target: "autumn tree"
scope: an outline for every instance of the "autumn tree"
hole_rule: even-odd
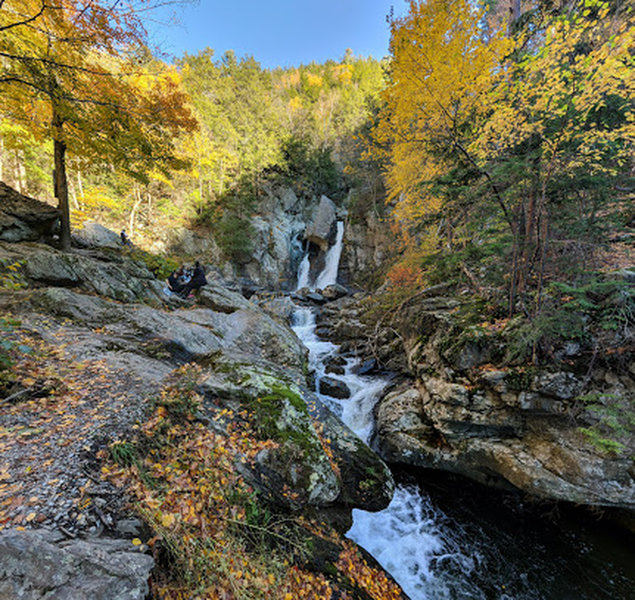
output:
[[[515,238],[511,273],[510,302],[525,289],[531,277],[539,289],[534,311],[540,310],[540,296],[548,253],[572,256],[566,245],[578,246],[593,240],[592,234],[600,211],[608,212],[613,186],[631,168],[635,128],[633,123],[632,100],[635,94],[632,51],[635,38],[632,26],[632,8],[599,0],[582,0],[559,12],[542,15],[541,26],[519,30],[516,50],[500,68],[489,97],[489,117],[470,148],[481,167],[492,173],[513,217]]]
[[[482,119],[493,75],[510,45],[501,32],[485,32],[483,11],[467,0],[431,0],[424,2],[412,0],[406,17],[392,19],[390,49],[392,57],[389,73],[390,82],[383,94],[384,107],[376,134],[378,145],[386,149],[386,176],[389,199],[397,201],[397,217],[407,221],[415,221],[442,208],[441,198],[431,184],[450,169],[453,161],[463,160],[473,164],[473,158],[466,150],[476,134],[478,121]]]
[[[52,0],[48,2],[33,0],[4,0],[0,5],[0,56],[3,60],[0,75],[0,92],[3,98],[2,112],[15,122],[20,122],[39,137],[54,140],[54,190],[62,213],[60,243],[64,249],[70,248],[70,224],[66,156],[67,150],[75,154],[109,161],[142,178],[150,169],[175,159],[170,135],[183,128],[192,128],[195,124],[186,107],[186,98],[179,88],[176,73],[153,73],[139,68],[144,61],[143,48],[145,34],[140,18],[140,11],[152,5],[150,1],[106,3],[95,0]]]
[[[390,84],[383,95],[385,104],[375,138],[385,152],[387,184],[398,218],[413,231],[428,226],[435,235],[445,231],[444,246],[450,253],[470,248],[472,256],[481,256],[489,244],[501,260],[497,273],[508,281],[510,314],[520,305],[526,313],[537,315],[549,257],[564,253],[564,247],[588,244],[600,210],[606,214],[616,180],[629,170],[632,153],[633,127],[632,9],[623,4],[592,0],[563,3],[557,8],[536,2],[509,27],[506,19],[486,19],[486,13],[465,0],[433,0],[411,3],[409,15],[392,21]],[[460,265],[468,279],[478,287],[478,282],[464,263]],[[528,298],[536,298],[530,312]]]

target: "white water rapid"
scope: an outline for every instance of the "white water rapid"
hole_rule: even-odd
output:
[[[417,487],[399,486],[389,507],[383,511],[375,513],[358,510],[353,511],[354,524],[347,536],[370,552],[395,579],[412,600],[428,600],[454,597],[445,593],[446,585],[434,575],[435,566],[450,562],[468,577],[475,561],[460,553],[457,543],[444,537],[437,524],[443,518]],[[373,431],[373,409],[387,383],[383,378],[357,375],[353,372],[359,361],[353,357],[345,357],[344,375],[331,375],[346,384],[351,392],[349,399],[340,400],[318,393],[321,401],[334,412],[362,439],[367,443]],[[313,309],[298,307],[293,316],[293,329],[309,350],[309,369],[315,372],[316,387],[318,391],[320,379],[326,375],[326,362],[338,353],[338,347],[330,342],[320,340],[315,332],[316,324]],[[309,280],[309,255],[305,255],[298,269],[298,288],[309,287],[321,289],[336,282],[342,248],[344,225],[338,221],[336,243],[327,251],[324,268],[312,287]],[[479,595],[469,595],[465,598],[479,598]]]
[[[547,522],[541,510],[535,515],[518,500],[502,502],[500,497],[462,481],[445,485],[426,474],[425,486],[417,481],[411,485],[398,485],[391,503],[385,510],[374,513],[353,509],[353,525],[346,535],[368,551],[391,574],[411,600],[630,600],[635,579],[631,545],[607,544],[602,524],[598,543],[593,542],[593,530],[580,529],[579,515],[575,514],[575,526],[566,521],[563,526]],[[351,393],[350,399],[340,400],[318,393],[319,398],[362,439],[368,441],[373,431],[373,408],[387,383],[383,378],[355,375],[356,359],[349,357],[344,357],[344,373],[340,375],[329,374],[347,385]],[[319,339],[316,333],[316,318],[312,309],[298,307],[294,314],[294,330],[308,348],[310,369],[316,373],[316,388],[326,373],[326,363],[340,352],[336,345]],[[325,256],[325,266],[312,287],[309,278],[308,252],[298,270],[298,288],[308,287],[323,288],[336,282],[343,237],[343,223],[338,223],[337,241]]]

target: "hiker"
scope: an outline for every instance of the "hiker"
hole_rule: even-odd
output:
[[[123,246],[132,246],[131,240],[130,239],[127,235],[125,229],[122,229],[120,234],[121,242]]]
[[[185,284],[179,293],[183,298],[187,298],[190,293],[191,292],[207,284],[207,281],[205,276],[205,272],[199,261],[196,261],[191,277],[188,283]]]
[[[189,280],[186,274],[186,270],[184,265],[182,265],[176,270],[170,274],[166,281],[166,283],[170,291],[174,293],[178,293],[182,290],[185,285]]]

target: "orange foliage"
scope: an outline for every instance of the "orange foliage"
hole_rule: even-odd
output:
[[[125,488],[135,499],[139,512],[155,531],[155,537],[148,542],[159,562],[167,550],[173,564],[156,572],[162,573],[153,583],[153,595],[164,600],[261,597],[292,599],[311,599],[350,598],[346,591],[325,575],[311,572],[303,568],[303,550],[293,551],[302,541],[287,538],[290,531],[274,523],[252,524],[248,512],[258,510],[258,497],[235,468],[236,463],[250,464],[260,451],[278,445],[271,440],[258,440],[251,430],[247,411],[218,410],[213,428],[206,427],[195,418],[200,401],[194,389],[199,372],[196,367],[177,369],[172,385],[164,389],[150,418],[140,429],[137,445],[148,450],[145,456],[129,467],[109,467],[105,471],[112,481]],[[384,573],[368,566],[355,552],[355,547],[326,525],[302,518],[285,515],[283,522],[294,523],[295,536],[304,531],[306,538],[318,536],[343,547],[336,567],[349,586],[363,587],[372,598],[401,598],[396,585],[388,581]],[[252,549],[243,534],[254,529],[265,531],[274,539],[282,540],[283,553],[268,550],[265,557]],[[321,425],[315,426],[325,451],[330,452],[329,440],[322,435]]]

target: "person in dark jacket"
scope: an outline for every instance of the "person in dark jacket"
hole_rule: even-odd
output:
[[[183,264],[168,277],[166,283],[171,292],[178,293],[182,290],[186,283],[185,272],[185,268]]]
[[[198,261],[196,261],[192,274],[190,281],[186,284],[183,287],[179,293],[183,298],[187,298],[190,293],[194,290],[199,288],[207,284],[207,281],[205,276],[205,272],[203,268]]]
[[[127,246],[131,247],[132,243],[130,239],[127,235],[125,229],[122,229],[120,236],[121,242],[123,246]]]

